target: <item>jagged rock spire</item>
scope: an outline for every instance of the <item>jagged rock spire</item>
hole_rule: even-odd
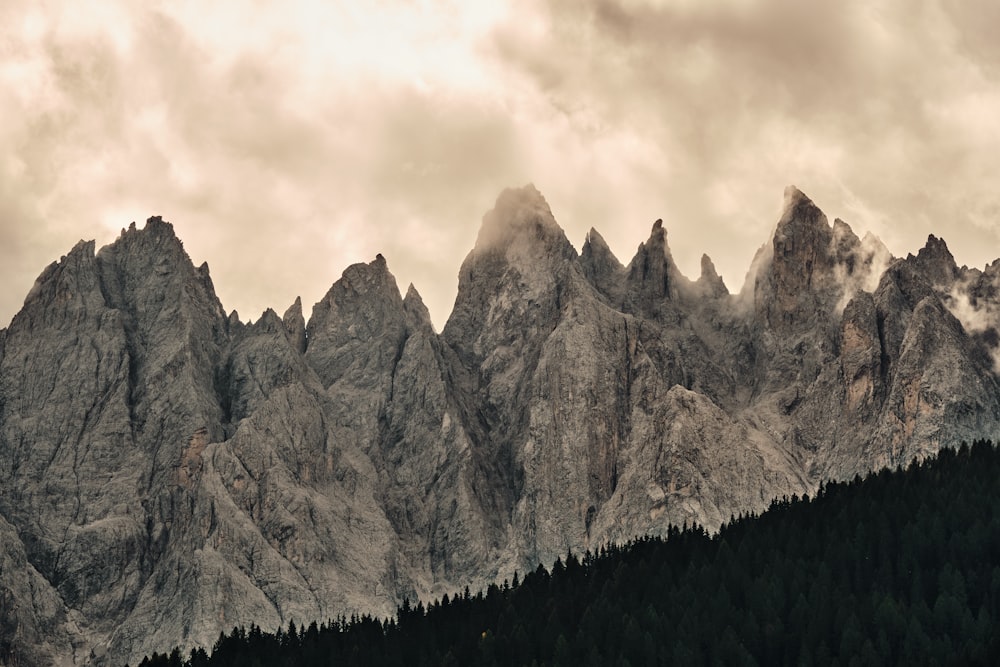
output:
[[[282,318],[284,326],[290,342],[295,350],[301,353],[305,353],[307,342],[305,322],[302,310],[301,298],[297,296],[292,305],[287,309]]]
[[[704,293],[713,296],[723,296],[729,293],[723,279],[719,276],[711,259],[707,254],[703,254],[701,259],[700,274],[697,284]]]
[[[372,381],[384,381],[376,378],[373,368],[391,364],[395,348],[405,335],[405,317],[402,300],[394,277],[389,271],[384,257],[379,253],[371,263],[356,263],[345,269],[341,278],[333,284],[321,301],[316,304],[306,328],[308,340],[306,357],[325,385],[329,386],[347,373],[360,382],[363,376],[371,376]],[[369,349],[370,341],[382,341],[375,351]],[[358,352],[363,349],[367,350],[363,355]]]
[[[406,314],[408,329],[412,331],[419,328],[432,328],[430,314],[420,294],[414,285],[410,283],[403,301],[403,308]]]
[[[949,285],[955,280],[958,270],[955,260],[945,241],[931,234],[928,238],[926,243],[912,260],[918,268],[928,279],[932,284],[942,286]]]
[[[581,252],[580,263],[584,275],[596,289],[614,304],[620,304],[623,295],[625,271],[624,267],[613,253],[604,239],[595,229],[591,228],[587,235]]]
[[[674,262],[667,243],[666,232],[661,219],[657,219],[652,226],[649,238],[639,246],[635,256],[627,267],[626,290],[626,299],[635,311],[656,317],[664,310],[666,303],[677,298],[679,286],[679,282],[683,277]]]

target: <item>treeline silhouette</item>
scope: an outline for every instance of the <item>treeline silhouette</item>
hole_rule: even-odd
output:
[[[143,659],[142,667],[381,665],[403,666],[480,665],[624,666],[657,665],[783,665],[1000,664],[1000,454],[990,442],[942,450],[935,458],[849,482],[824,484],[815,498],[782,498],[760,516],[734,518],[713,537],[700,527],[671,528],[666,539],[646,538],[579,556],[572,554],[484,592],[446,596],[426,606],[404,603],[395,619],[381,620],[364,615],[270,633],[253,626],[221,635],[210,654],[200,649],[183,656],[179,650]]]

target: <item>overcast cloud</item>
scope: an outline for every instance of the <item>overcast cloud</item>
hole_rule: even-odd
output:
[[[674,255],[687,274],[696,276],[700,255],[708,252],[732,291],[738,291],[755,249],[766,240],[778,217],[783,187],[794,182],[827,213],[880,236],[897,256],[920,249],[929,232],[946,238],[959,263],[980,266],[1000,255],[1000,47],[991,32],[1000,24],[999,6],[989,1],[905,0],[876,2],[563,0],[511,2],[108,2],[89,4],[13,0],[0,5],[0,318],[13,317],[38,273],[82,238],[110,244],[122,228],[156,214],[173,223],[195,263],[208,262],[223,305],[253,320],[268,306],[281,312],[300,294],[308,310],[348,265],[384,254],[402,289],[414,282],[441,328],[453,303],[459,265],[474,242],[481,218],[502,188],[534,181],[578,249],[589,227],[596,227],[626,263],[657,218],[663,218]]]

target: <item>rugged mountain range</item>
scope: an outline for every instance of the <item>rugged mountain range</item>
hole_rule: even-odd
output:
[[[813,492],[819,483],[897,464],[967,439],[1000,436],[1000,260],[982,270],[957,267],[944,242],[932,236],[918,254],[897,260],[873,237],[858,238],[840,219],[831,223],[805,195],[791,187],[773,237],[757,254],[741,293],[731,295],[706,256],[694,282],[677,270],[659,220],[626,267],[593,229],[578,255],[536,189],[530,187],[502,192],[462,267],[454,311],[439,335],[412,285],[403,298],[383,258],[349,267],[305,320],[300,302],[248,324],[222,310],[205,265],[194,267],[169,224],[155,217],[99,250],[85,241],[44,270],[9,327],[0,333],[0,664],[120,664],[178,644],[211,646],[220,632],[241,623],[275,627],[358,612],[391,614],[404,597],[423,599],[510,576],[561,555],[695,521],[714,528],[732,514],[763,510],[772,497]]]

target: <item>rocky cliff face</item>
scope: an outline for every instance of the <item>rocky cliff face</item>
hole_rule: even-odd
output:
[[[876,238],[860,238],[840,219],[831,224],[805,195],[791,187],[774,236],[759,252],[740,294],[731,295],[706,256],[698,280],[688,280],[676,267],[660,220],[626,267],[593,229],[577,255],[538,191],[531,186],[502,193],[461,269],[456,308],[439,335],[413,286],[402,296],[383,258],[348,268],[306,320],[298,300],[280,317],[270,309],[252,324],[224,314],[205,266],[194,268],[169,224],[155,217],[101,250],[82,242],[42,273],[20,312],[0,335],[0,664],[121,664],[177,644],[211,646],[220,631],[251,622],[270,628],[358,612],[390,614],[404,597],[426,598],[503,578],[564,554],[694,521],[714,528],[733,514],[763,510],[774,496],[813,492],[820,482],[897,464],[963,440],[1000,434],[1000,260],[982,271],[957,267],[943,240],[932,237],[918,254],[895,260]]]

